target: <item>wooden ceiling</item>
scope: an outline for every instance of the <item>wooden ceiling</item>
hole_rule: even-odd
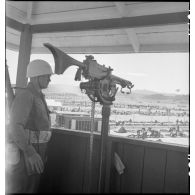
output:
[[[32,46],[31,53],[50,53],[47,49],[43,47],[43,43],[47,42],[52,44],[63,50],[67,53],[131,53],[170,52],[189,52],[189,22],[188,18],[189,10],[189,2],[131,2],[126,1],[122,2],[100,1],[48,1],[6,1],[6,48],[18,51],[20,42],[20,36],[25,24],[30,24],[32,35]]]

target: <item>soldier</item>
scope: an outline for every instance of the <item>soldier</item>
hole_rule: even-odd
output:
[[[27,68],[27,77],[31,79],[26,88],[18,92],[14,99],[11,107],[10,116],[10,125],[8,131],[8,135],[6,147],[7,148],[6,169],[6,193],[33,193],[37,192],[40,180],[41,174],[43,173],[44,167],[46,160],[46,153],[47,145],[50,139],[51,135],[51,131],[50,127],[51,125],[49,111],[42,90],[43,89],[47,88],[50,81],[50,77],[53,73],[53,72],[50,66],[46,61],[40,60],[35,60],[30,62]]]

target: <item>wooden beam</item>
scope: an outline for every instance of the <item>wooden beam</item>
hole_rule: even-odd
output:
[[[17,52],[19,48],[20,47],[16,44],[9,42],[8,43],[6,39],[6,49],[13,50],[11,51],[16,51]]]
[[[125,3],[123,2],[114,2],[114,4],[115,4],[117,9],[119,13],[122,17],[126,17],[127,15],[127,11],[125,7]]]
[[[31,26],[29,24],[25,24],[27,25],[24,25],[24,29],[21,34],[20,43],[19,54],[18,63],[17,74],[16,83],[16,87],[21,88],[22,88],[26,87],[27,81],[26,75],[27,67],[28,64],[30,60],[31,48],[32,39]],[[17,92],[19,90],[16,90],[16,94]]]
[[[87,54],[104,54],[123,53],[133,53],[134,51],[132,47],[133,46],[129,44],[127,45],[120,45],[112,46],[114,45],[108,46],[88,46],[68,47],[57,47],[60,49],[66,52],[67,53],[78,54],[82,53]],[[138,50],[142,53],[168,53],[185,52],[189,52],[189,44],[187,43],[183,43],[179,44],[175,43],[177,44],[154,44],[149,45],[151,44],[140,45],[140,50]],[[32,53],[35,54],[50,54],[49,50],[46,48],[42,47],[34,48],[32,46]]]
[[[131,29],[124,29],[125,33],[126,33],[129,40],[132,45],[135,52],[139,52],[139,42],[135,31],[132,27]],[[125,3],[123,2],[114,2],[119,13],[121,17],[126,17],[127,15],[127,10],[125,6]]]
[[[6,26],[7,26],[16,30],[22,32],[24,28],[24,24],[21,23],[15,20],[8,17],[6,17]]]
[[[31,24],[31,20],[33,5],[33,1],[29,1],[28,3],[27,1],[27,12],[26,10],[27,14],[26,23]]]
[[[140,44],[138,38],[134,29],[125,29],[126,35],[127,33],[128,38],[130,41],[132,45],[135,52],[139,52]]]
[[[46,24],[42,24],[32,25],[32,33],[39,33],[58,32],[77,31],[98,30],[110,29],[127,28],[134,28],[150,26],[168,25],[179,24],[188,23],[189,21],[188,16],[189,12],[178,12],[176,13],[161,14],[151,15],[142,16],[130,17],[116,18],[112,19],[94,20],[84,21],[70,22],[58,23]]]

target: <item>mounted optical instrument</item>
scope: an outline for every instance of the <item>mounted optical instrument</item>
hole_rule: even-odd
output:
[[[54,57],[55,65],[55,73],[58,74],[63,74],[66,69],[71,66],[74,65],[78,66],[78,69],[75,75],[75,81],[81,81],[81,76],[82,76],[89,81],[85,82],[80,82],[80,87],[81,91],[85,92],[88,96],[93,102],[100,102],[100,104],[106,104],[110,105],[115,100],[115,96],[118,89],[117,85],[118,83],[121,87],[121,92],[124,93],[123,88],[127,88],[128,90],[127,94],[131,93],[131,89],[132,89],[134,85],[129,81],[113,75],[112,74],[113,69],[110,67],[105,67],[105,65],[101,65],[97,63],[97,62],[92,55],[86,56],[86,59],[82,62],[76,60],[65,53],[59,49],[48,43],[45,43],[44,46],[48,48],[50,50]]]

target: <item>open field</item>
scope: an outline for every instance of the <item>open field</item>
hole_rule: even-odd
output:
[[[172,137],[168,136],[168,133],[162,133],[160,134],[164,137],[157,138],[153,138],[149,137],[143,139],[141,138],[137,138],[136,136],[136,132],[130,131],[125,132],[127,133],[120,133],[115,130],[117,129],[111,129],[109,134],[112,135],[122,137],[139,139],[148,141],[157,142],[162,142],[164,143],[178,145],[189,146],[189,139],[188,135],[187,137]]]
[[[153,130],[161,132],[161,137],[158,138],[150,137],[145,138],[145,140],[162,142],[176,144],[189,145],[189,95],[163,94],[159,94],[150,91],[150,93],[146,90],[139,91],[139,90],[135,91],[130,95],[117,94],[116,99],[111,107],[110,122],[110,134],[115,136],[130,137],[134,137],[136,140],[137,131],[143,128],[148,129],[149,127]],[[69,112],[83,112],[91,114],[91,102],[86,94],[82,94],[78,88],[70,88],[70,91],[64,91],[65,87],[61,86],[54,86],[50,90],[46,92],[46,97],[51,100],[54,100],[54,105],[50,105],[50,110],[55,110]],[[172,127],[177,129],[177,125],[179,125],[179,131],[183,133],[183,137],[179,136],[171,137],[169,131]],[[98,103],[96,103],[95,110],[95,118],[102,118],[101,112],[103,107]],[[120,133],[116,132],[117,127],[118,128],[122,126],[124,126],[127,131],[126,133]],[[52,124],[55,125],[55,114],[52,117]]]

